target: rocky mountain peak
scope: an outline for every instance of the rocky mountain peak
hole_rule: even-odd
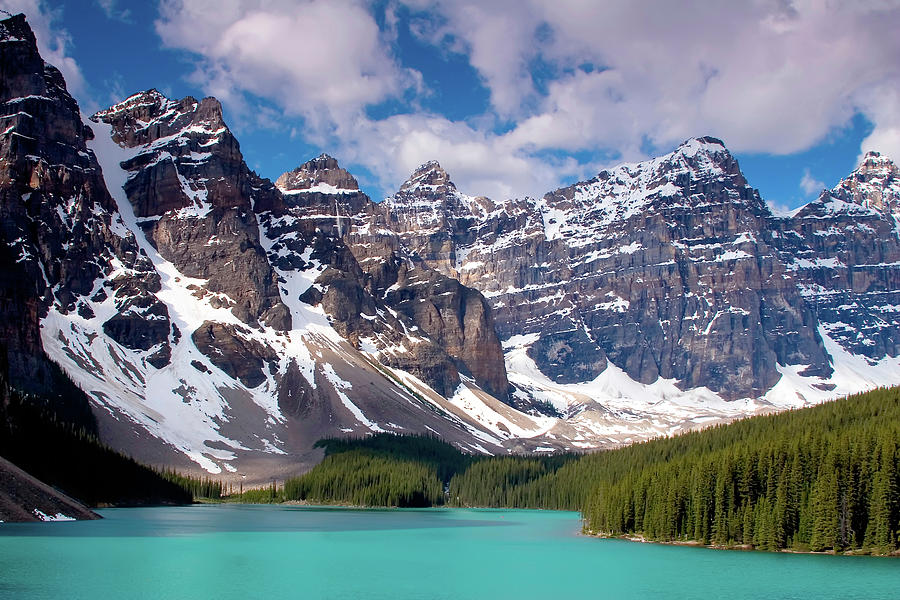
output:
[[[859,167],[830,191],[830,196],[848,203],[861,206],[868,209],[875,209],[883,213],[894,214],[900,213],[900,168],[889,158],[882,155],[878,152],[870,151],[864,157]]]
[[[276,186],[285,193],[309,191],[317,191],[325,193],[338,193],[342,191],[358,191],[359,187],[356,179],[346,170],[341,167],[336,159],[324,153],[310,160],[293,170],[282,174],[276,181]]]
[[[709,136],[691,138],[681,143],[675,151],[686,156],[693,156],[701,152],[709,154],[725,153],[729,153],[722,140]]]
[[[36,46],[36,41],[33,33],[26,21],[24,13],[20,13],[0,22],[0,41],[7,42],[15,42],[19,41]]]
[[[659,157],[636,163],[626,163],[602,172],[587,184],[606,182],[619,186],[652,190],[669,183],[679,187],[686,187],[697,181],[720,181],[728,179],[730,184],[736,186],[746,186],[746,181],[736,161],[720,139],[708,137],[689,138],[670,153]]]
[[[725,177],[733,179],[736,185],[746,185],[746,181],[743,176],[735,159],[722,141],[713,137],[706,136],[702,137],[691,138],[682,143],[672,153],[661,158],[662,161],[686,167],[690,172],[692,178],[698,178],[714,180]],[[676,169],[677,173],[682,169]]]
[[[198,101],[190,95],[178,101],[170,99],[154,88],[134,94],[123,101],[97,113],[90,118],[94,121],[107,123],[113,125],[116,142],[123,146],[132,147],[145,145],[162,138],[178,134],[186,135],[197,134],[216,137],[227,131],[219,101],[211,96]],[[206,146],[211,145],[213,139],[206,139]]]
[[[435,191],[451,190],[455,191],[456,187],[452,182],[449,175],[441,166],[437,161],[433,160],[420,165],[413,173],[408,180],[401,185],[400,191],[424,190]]]

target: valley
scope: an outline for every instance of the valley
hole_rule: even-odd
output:
[[[59,71],[42,59],[24,16],[0,22],[4,71],[0,185],[3,208],[2,249],[8,267],[0,282],[5,317],[2,333],[9,384],[27,393],[52,398],[62,377],[72,380],[84,398],[55,402],[61,412],[87,403],[101,441],[147,464],[250,483],[298,475],[322,460],[317,439],[383,433],[436,435],[465,452],[488,454],[573,452],[616,447],[754,415],[807,406],[867,389],[899,383],[900,171],[888,158],[870,152],[855,171],[791,216],[773,214],[722,141],[708,136],[689,139],[667,155],[606,170],[589,179],[535,198],[495,199],[462,193],[437,161],[425,162],[390,197],[375,202],[360,190],[357,179],[326,153],[271,181],[250,170],[215,98],[169,98],[157,90],[143,91],[89,117],[82,114]]]

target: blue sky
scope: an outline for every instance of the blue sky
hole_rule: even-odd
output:
[[[793,209],[852,171],[864,149],[900,155],[900,3],[862,0],[836,7],[812,0],[750,0],[695,4],[570,0],[459,0],[451,3],[428,0],[169,0],[130,2],[123,0],[0,0],[0,8],[28,14],[46,59],[60,67],[85,112],[101,109],[135,92],[154,87],[173,98],[218,96],[250,167],[272,179],[323,151],[335,156],[356,175],[374,200],[394,191],[419,163],[439,159],[463,192],[499,197],[540,195],[560,185],[591,177],[603,168],[668,152],[689,136],[714,135],[734,152],[749,180],[773,206]]]

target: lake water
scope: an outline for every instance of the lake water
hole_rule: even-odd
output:
[[[413,510],[382,510],[240,505],[203,505],[199,506],[101,510],[103,521],[0,525],[0,599],[214,599],[218,600],[407,599],[668,599],[900,599],[900,559],[818,556],[708,550],[593,539],[579,535],[580,519],[574,512],[441,509]]]

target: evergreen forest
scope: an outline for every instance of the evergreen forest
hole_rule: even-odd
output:
[[[489,457],[466,453],[433,436],[401,436],[383,432],[363,438],[326,438],[315,444],[325,450],[325,459],[308,473],[270,486],[228,495],[221,481],[183,475],[173,470],[155,471],[99,443],[88,406],[77,388],[59,387],[66,394],[65,413],[54,409],[59,402],[13,391],[0,375],[0,454],[40,479],[90,506],[185,503],[200,499],[248,502],[301,501],[311,503],[406,507],[449,506],[581,510],[586,531],[597,535],[638,537],[647,540],[775,550],[896,554],[900,529],[900,388],[880,389],[808,408],[752,418],[676,436],[595,453]]]
[[[23,393],[7,384],[5,364],[0,364],[0,455],[38,479],[89,506],[130,506],[152,504],[178,504],[191,502],[196,492],[202,492],[202,480],[170,473],[161,473],[114,450],[99,441],[95,422],[85,394],[72,383],[56,365],[48,363],[55,382],[56,395],[51,398]],[[210,493],[218,485],[208,481]],[[0,347],[0,356],[6,355]]]
[[[468,455],[435,438],[380,434],[357,440],[323,440],[327,458],[306,475],[285,481],[284,496],[288,499],[380,506],[432,506],[437,505],[580,510],[588,532],[610,536],[635,536],[650,540],[778,550],[891,553],[897,551],[900,510],[898,471],[900,432],[900,388],[881,389],[809,408],[753,418],[669,438],[663,438],[614,450],[578,455],[484,457]]]

